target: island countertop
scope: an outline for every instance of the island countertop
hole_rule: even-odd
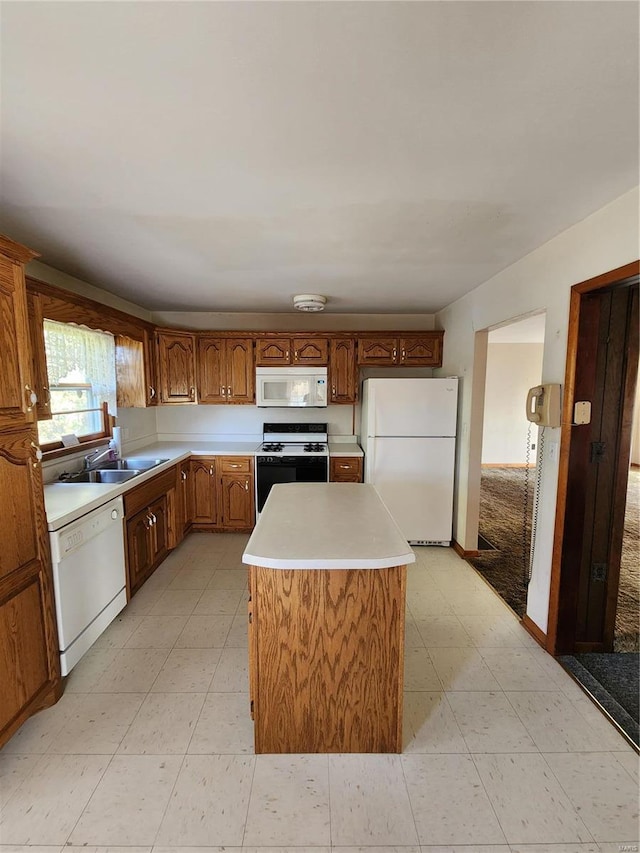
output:
[[[415,555],[373,486],[366,484],[342,483],[294,483],[273,486],[256,527],[247,544],[242,560],[245,564],[275,569],[380,569],[415,563]]]

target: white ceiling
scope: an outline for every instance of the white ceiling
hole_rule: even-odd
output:
[[[329,297],[328,312],[433,312],[638,183],[638,5],[634,2],[203,2],[3,3],[2,14],[2,170],[0,230],[42,252],[42,261],[153,310],[287,311],[294,293],[319,292]]]

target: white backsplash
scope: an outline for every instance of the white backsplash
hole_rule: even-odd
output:
[[[221,437],[220,440],[261,441],[264,422],[298,422],[302,423],[327,422],[329,435],[353,435],[353,406],[329,406],[321,409],[287,408],[259,408],[255,406],[188,406],[158,406],[156,418],[158,441],[176,440],[180,437],[204,440]]]

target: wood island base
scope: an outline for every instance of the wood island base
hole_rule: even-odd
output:
[[[401,753],[406,577],[406,565],[377,569],[276,569],[249,565],[249,673],[252,716],[255,724],[255,753]]]

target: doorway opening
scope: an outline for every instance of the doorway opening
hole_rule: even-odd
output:
[[[639,732],[637,627],[638,611],[637,542],[624,535],[630,480],[631,441],[638,372],[638,286],[640,266],[637,262],[572,287],[552,573],[547,645],[637,745]],[[627,575],[625,567],[625,544],[635,551],[634,571]]]
[[[545,313],[512,321],[488,332],[486,354],[477,555],[469,556],[469,560],[521,619],[525,614],[530,565],[532,522],[535,503],[536,461],[538,450],[538,429],[527,420],[524,410],[528,389],[541,383],[544,342]]]

